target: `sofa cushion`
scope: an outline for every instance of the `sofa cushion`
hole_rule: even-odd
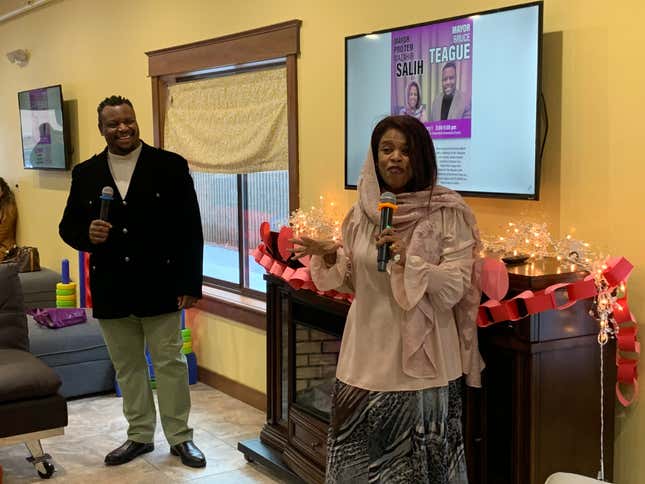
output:
[[[20,273],[19,276],[22,286],[25,308],[51,308],[56,307],[56,284],[61,281],[61,276],[52,270],[43,268],[39,271]]]
[[[32,317],[28,315],[28,323],[30,347],[31,353],[38,357],[51,367],[81,363],[88,361],[109,360],[109,355],[97,320],[91,317],[91,310],[87,310],[87,322],[58,329],[50,329],[35,322]]]
[[[0,384],[0,402],[14,401],[48,396],[56,394],[61,384],[60,379],[53,370],[29,352],[13,349],[0,349]]]
[[[12,348],[20,350],[28,350],[28,336],[26,318],[24,311],[23,298],[20,282],[18,276],[17,268],[15,264],[0,264],[0,348]]]

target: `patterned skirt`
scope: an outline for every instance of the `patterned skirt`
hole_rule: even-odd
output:
[[[327,467],[326,484],[345,483],[405,483],[468,484],[461,422],[462,406],[462,378],[451,382],[448,386],[414,391],[390,392],[375,392],[356,388],[336,380],[332,395],[332,414],[327,445]]]

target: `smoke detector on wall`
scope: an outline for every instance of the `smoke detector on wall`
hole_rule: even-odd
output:
[[[6,55],[8,59],[11,63],[16,64],[21,67],[23,67],[27,65],[29,61],[29,52],[24,49],[19,49],[7,53]]]

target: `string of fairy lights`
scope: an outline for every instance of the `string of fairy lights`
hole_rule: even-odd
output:
[[[570,234],[558,240],[551,234],[546,223],[524,220],[507,222],[495,236],[483,235],[482,240],[483,247],[482,256],[506,258],[518,258],[532,261],[544,258],[554,258],[571,270],[585,270],[594,275],[598,293],[589,312],[600,323],[599,344],[605,344],[617,331],[617,326],[612,319],[612,314],[625,290],[624,284],[616,291],[609,291],[608,286],[601,273],[607,268],[605,264],[606,256],[591,246],[588,242],[575,239]],[[289,218],[289,223],[296,237],[305,236],[318,239],[327,239],[340,240],[342,215],[337,204],[320,196],[318,205],[294,211]]]
[[[289,224],[293,231],[295,237],[299,237],[303,236],[317,239],[337,241],[341,239],[341,215],[338,205],[333,201],[327,202],[323,196],[319,196],[319,206],[313,205],[309,208],[295,210],[291,215],[289,219]]]
[[[527,221],[511,221],[502,227],[501,233],[492,236],[483,235],[482,239],[483,247],[483,255],[503,257],[508,256],[523,256],[533,260],[549,257],[555,258],[564,265],[576,264],[578,268],[594,272],[605,258],[587,242],[578,240],[569,235],[561,239],[555,239],[549,231],[546,223]],[[303,236],[320,239],[328,239],[339,240],[341,236],[341,225],[342,215],[337,204],[320,196],[318,205],[313,205],[308,208],[294,210],[289,219],[289,224],[296,236]]]
[[[600,260],[604,260],[602,255],[587,242],[578,240],[569,235],[561,239],[554,238],[548,229],[547,224],[529,221],[507,222],[502,229],[501,233],[493,236],[482,236],[485,253],[494,256],[515,256],[524,255],[531,259],[550,257],[555,258],[563,264],[575,264],[586,270],[593,270]]]

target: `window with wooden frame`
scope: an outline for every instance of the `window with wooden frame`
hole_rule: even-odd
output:
[[[173,149],[188,159],[200,202],[205,236],[205,284],[244,296],[262,299],[264,290],[263,271],[249,255],[257,244],[260,219],[272,220],[274,229],[280,223],[286,223],[289,213],[298,207],[298,189],[297,76],[296,63],[299,50],[299,19],[196,43],[147,52],[152,83],[154,138],[155,145],[161,147],[181,146],[182,141],[186,149]],[[213,157],[203,155],[200,161],[191,164],[191,156],[186,154],[197,142],[171,140],[165,125],[180,126],[183,117],[185,125],[192,123],[203,124],[199,117],[211,111],[203,106],[205,102],[217,101],[226,96],[235,97],[241,83],[243,92],[262,95],[264,89],[279,86],[284,83],[285,119],[270,119],[271,124],[284,126],[260,137],[266,146],[281,145],[275,138],[284,143],[284,151],[269,153],[256,149],[254,159],[244,160],[244,152],[227,158],[222,147],[212,147],[229,166],[205,166],[199,163],[208,158],[208,165]],[[202,113],[186,111],[185,106],[191,103],[191,86],[200,91],[196,102]],[[225,135],[222,141],[226,148],[235,149],[232,135]],[[204,101],[204,92],[210,92],[210,101]],[[278,110],[264,107],[266,115]],[[213,129],[214,139],[222,135]],[[244,91],[244,83],[254,85]],[[202,152],[212,148],[200,146]],[[249,125],[256,118],[250,115]]]

